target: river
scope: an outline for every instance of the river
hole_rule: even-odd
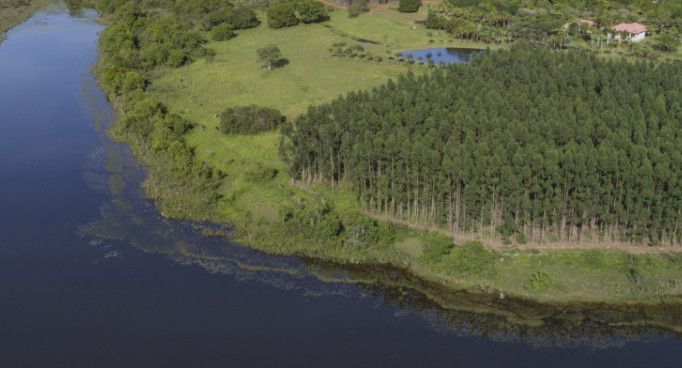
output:
[[[679,366],[682,344],[674,331],[682,331],[682,313],[677,305],[651,310],[592,306],[565,308],[441,292],[453,309],[438,308],[427,295],[438,295],[437,289],[410,279],[396,270],[326,265],[291,257],[281,257],[255,252],[221,238],[202,238],[199,224],[166,220],[142,194],[139,186],[145,174],[126,146],[110,141],[105,132],[115,115],[90,72],[97,55],[98,26],[95,13],[86,11],[83,16],[72,16],[60,6],[39,13],[9,32],[0,49],[0,348],[0,367],[415,367],[429,366],[524,367]]]

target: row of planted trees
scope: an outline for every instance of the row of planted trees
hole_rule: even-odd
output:
[[[487,237],[516,237],[516,241],[617,241],[680,244],[682,192],[682,63],[664,63],[658,66],[620,61],[604,62],[586,54],[556,53],[523,44],[475,59],[470,65],[454,65],[419,78],[410,73],[371,91],[350,93],[328,104],[310,108],[307,113],[283,126],[282,157],[295,179],[349,185],[369,211],[416,224],[445,226],[453,233],[467,233]]]

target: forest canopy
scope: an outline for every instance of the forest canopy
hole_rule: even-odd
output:
[[[310,108],[306,114],[282,126],[281,155],[294,179],[349,185],[368,210],[414,224],[439,224],[454,233],[471,233],[519,241],[618,241],[679,244],[682,200],[682,62],[665,62],[657,66],[643,62],[604,61],[591,54],[555,52],[519,43],[507,51],[501,50],[475,58],[469,65],[453,64],[418,78],[410,73],[371,91],[353,92],[324,105]]]

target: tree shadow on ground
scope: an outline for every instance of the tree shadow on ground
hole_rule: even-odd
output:
[[[285,66],[289,64],[290,60],[286,58],[282,58],[278,60],[273,62],[272,65],[273,68],[280,68]]]

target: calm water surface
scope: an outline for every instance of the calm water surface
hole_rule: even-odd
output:
[[[514,305],[526,311],[522,303],[498,305],[491,301],[471,301],[463,295],[460,311],[439,310],[423,294],[403,288],[386,286],[400,277],[384,270],[348,269],[311,263],[292,257],[275,257],[251,251],[218,238],[202,239],[198,225],[164,220],[138,190],[144,174],[126,147],[110,142],[103,132],[114,114],[89,72],[97,55],[97,39],[102,27],[94,22],[95,14],[87,11],[84,17],[72,17],[62,8],[39,13],[10,32],[0,51],[0,367],[337,367],[512,366],[592,367],[679,366],[682,344],[669,329],[650,327],[647,318],[626,314],[625,319],[644,318],[643,328],[622,328],[599,322],[610,318],[585,317],[585,310],[568,311],[578,322],[547,317],[542,323],[524,323]],[[178,248],[213,257],[211,261],[179,256]],[[355,280],[375,276],[383,279],[383,284],[362,284]],[[673,306],[661,320],[679,320],[679,311]],[[485,314],[471,312],[471,305],[488,310]],[[559,312],[547,306],[548,315]],[[497,308],[510,309],[499,315]],[[536,312],[546,307],[534,306]]]
[[[443,63],[447,64],[452,63],[468,63],[474,55],[477,55],[486,50],[462,48],[430,48],[432,49],[427,49],[408,51],[402,53],[403,58],[407,58],[410,54],[415,62],[422,62],[426,63],[432,60],[437,65]]]

